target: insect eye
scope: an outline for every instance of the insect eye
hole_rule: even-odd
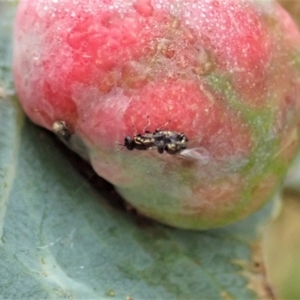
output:
[[[130,136],[126,136],[124,140],[125,144],[125,145],[130,144],[132,140]]]

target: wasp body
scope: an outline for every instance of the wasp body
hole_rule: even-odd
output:
[[[174,131],[162,131],[156,130],[153,134],[153,135],[155,139],[155,144],[157,148],[159,153],[163,153],[165,151],[169,154],[175,154],[184,149],[186,149],[188,141],[188,138],[183,133],[179,133]]]
[[[125,137],[123,146],[130,150],[135,150],[133,149],[142,150],[157,149],[159,153],[167,152],[169,154],[175,154],[187,147],[188,139],[183,133],[179,133],[174,131],[164,131],[156,130],[152,133],[147,131],[143,134],[137,134],[132,137],[128,136]]]
[[[147,150],[152,147],[154,146],[155,140],[152,136],[153,135],[149,134],[146,133],[145,135],[137,134],[132,138],[130,136],[126,136],[124,140],[124,146],[129,150],[137,149],[138,150]]]

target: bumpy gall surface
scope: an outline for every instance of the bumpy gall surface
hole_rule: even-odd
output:
[[[243,218],[261,207],[274,193],[282,181],[288,167],[295,155],[299,142],[300,90],[299,63],[300,35],[295,25],[285,11],[271,0],[183,0],[179,1],[163,0],[22,0],[19,5],[15,23],[13,68],[16,88],[23,108],[32,121],[52,131],[54,122],[65,122],[71,137],[66,143],[90,162],[97,173],[112,183],[124,198],[142,214],[172,226],[195,229],[217,227]],[[119,149],[125,137],[144,132],[145,128],[151,133],[167,123],[165,130],[184,133],[189,140],[187,149],[173,155],[152,150],[137,150]]]

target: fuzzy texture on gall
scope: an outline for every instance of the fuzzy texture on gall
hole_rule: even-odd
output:
[[[286,11],[272,1],[236,0],[186,0],[178,1],[164,0],[90,0],[74,1],[22,0],[19,5],[15,23],[14,74],[16,87],[23,108],[33,122],[52,131],[54,122],[64,121],[72,137],[65,143],[90,162],[97,173],[112,183],[124,198],[142,214],[170,225],[184,228],[199,229],[221,226],[240,219],[255,211],[272,196],[282,180],[299,144],[300,87],[299,64],[300,34]],[[146,130],[153,132],[165,124],[167,130],[186,134],[189,140],[187,149],[173,155],[152,150],[118,150],[126,137]]]

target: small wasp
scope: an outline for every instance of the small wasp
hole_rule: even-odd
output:
[[[144,130],[144,134],[136,134],[132,137],[128,136],[125,137],[123,147],[125,147],[129,150],[137,149],[138,150],[144,150],[157,149],[159,153],[163,153],[165,150],[169,154],[175,154],[187,147],[188,139],[183,133],[179,133],[174,131],[156,130],[152,133],[145,130],[149,123]]]
[[[140,134],[135,134],[132,139],[130,136],[126,136],[124,140],[124,144],[123,146],[127,148],[129,150],[137,149],[138,150],[147,150],[154,146],[155,144],[155,140],[153,136],[150,132],[145,132],[145,134],[144,135]]]
[[[162,131],[156,130],[153,134],[153,136],[155,140],[155,145],[157,148],[159,153],[163,153],[165,151],[169,154],[175,154],[182,150],[186,149],[187,147],[188,139],[185,134],[176,132],[174,131]]]
[[[68,127],[64,121],[55,121],[52,126],[53,132],[58,136],[66,141],[69,141],[71,139],[71,135]]]

